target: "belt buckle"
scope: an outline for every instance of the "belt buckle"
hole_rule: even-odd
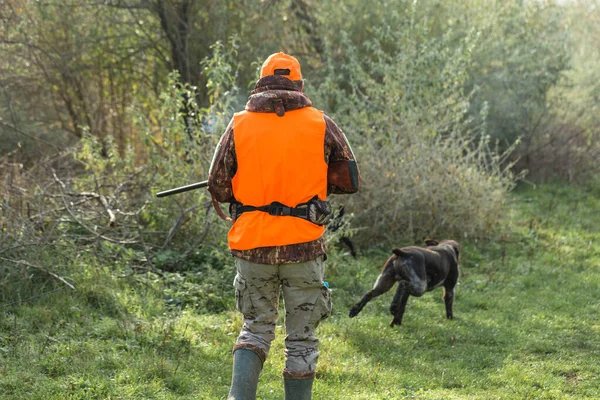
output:
[[[289,208],[283,205],[272,205],[270,211],[269,209],[269,214],[273,216],[280,216],[291,215],[291,212]],[[287,208],[287,213],[286,211]]]
[[[269,214],[272,216],[279,216],[280,214],[280,210],[283,208],[279,206],[272,206],[270,210],[269,209]]]
[[[308,204],[302,204],[295,207],[295,209],[296,213],[294,215],[298,217],[308,219],[309,212],[309,208]]]

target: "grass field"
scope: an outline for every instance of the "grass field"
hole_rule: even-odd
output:
[[[576,187],[551,185],[518,190],[510,196],[504,219],[508,227],[502,238],[455,238],[462,242],[462,274],[455,301],[455,320],[445,320],[441,289],[409,300],[402,327],[390,328],[388,310],[394,290],[367,305],[359,316],[349,320],[346,310],[370,288],[390,251],[374,250],[355,260],[341,253],[330,256],[326,275],[334,294],[334,315],[320,326],[321,354],[313,398],[317,399],[599,399],[600,391],[600,192]],[[0,304],[0,399],[225,399],[231,375],[231,349],[241,325],[241,317],[232,310],[213,314],[165,306],[161,284],[146,276],[135,282],[115,277],[109,268],[95,265],[75,266],[76,292],[63,290],[18,305]],[[258,394],[261,399],[283,399],[283,332],[281,328],[261,377]],[[233,289],[228,282],[222,296],[232,299]]]

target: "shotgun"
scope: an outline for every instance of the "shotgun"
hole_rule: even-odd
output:
[[[207,181],[203,181],[188,185],[172,189],[159,192],[156,195],[156,197],[164,197],[184,192],[196,189],[203,188],[208,186],[208,181],[206,180]]]

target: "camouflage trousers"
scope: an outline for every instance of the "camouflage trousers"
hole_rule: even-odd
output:
[[[244,348],[255,351],[263,361],[267,358],[275,333],[279,300],[281,289],[285,307],[285,345],[286,365],[283,374],[286,379],[308,379],[314,377],[319,354],[318,349],[319,342],[315,334],[315,330],[319,323],[331,315],[331,292],[323,283],[324,265],[324,257],[320,255],[317,259],[301,263],[271,265],[253,263],[236,257],[237,274],[234,281],[237,309],[243,314],[244,323],[233,350]]]

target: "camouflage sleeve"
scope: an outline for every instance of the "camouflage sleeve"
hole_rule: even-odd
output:
[[[232,119],[221,138],[215,151],[209,172],[208,183],[208,189],[214,199],[222,203],[231,202],[234,200],[232,186],[232,180],[237,170],[237,163],[234,144],[233,119]]]
[[[341,161],[345,161],[356,160],[350,145],[345,135],[332,119],[325,115],[324,118],[326,123],[325,144],[325,158],[327,163],[330,164]],[[349,194],[354,193],[357,191],[350,187],[342,187],[330,184],[328,186],[328,194]]]

